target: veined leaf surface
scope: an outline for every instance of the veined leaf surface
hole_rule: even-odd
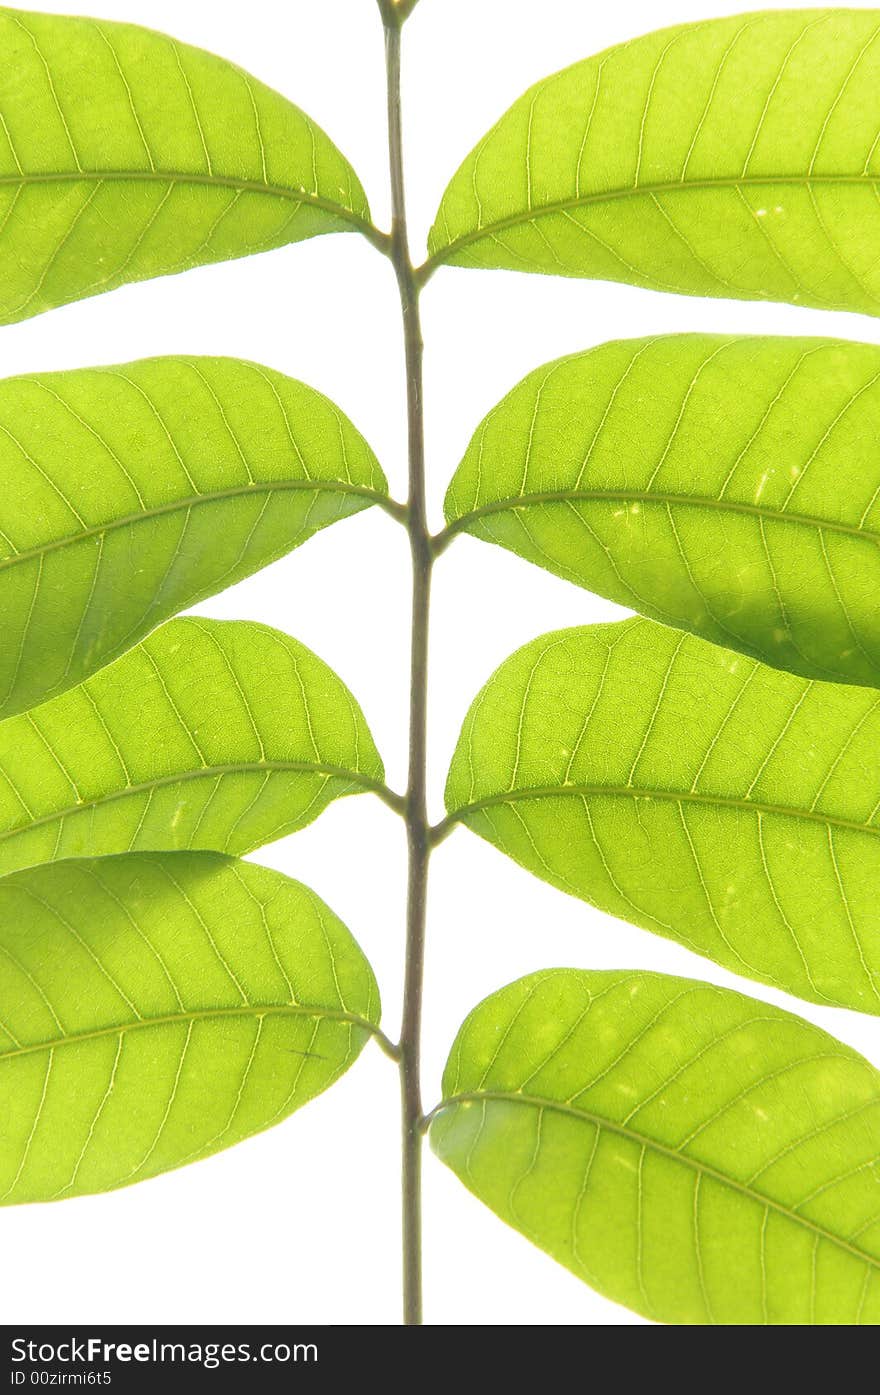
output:
[[[514,104],[465,160],[444,194],[429,243],[432,261],[599,278],[678,293],[791,301],[821,307],[880,313],[880,10],[823,9],[761,12],[669,28],[619,45],[539,82]]]
[[[470,1190],[506,1221],[600,1292],[652,1319],[680,1324],[877,1324],[880,1320],[880,1202],[877,1173],[880,1132],[880,1075],[864,1058],[816,1027],[775,1007],[702,983],[639,972],[557,970],[521,979],[482,1002],[465,1022],[453,1047],[443,1080],[444,1101],[430,1129],[433,1148]]]
[[[255,623],[185,618],[164,625],[126,655],[53,701],[0,723],[0,875],[44,861],[136,851],[196,848],[241,854],[307,825],[337,797],[369,790],[383,791],[383,765],[361,710],[342,680],[308,649],[287,635]]]
[[[488,415],[476,433],[446,495],[450,532],[465,531],[504,546],[538,565],[636,610],[807,676],[880,686],[880,456],[880,350],[872,345],[814,339],[681,336],[616,342],[551,363],[529,375]]]
[[[369,446],[344,415],[326,398],[300,383],[253,364],[218,358],[158,358],[122,366],[16,378],[0,382],[0,717],[26,709],[71,686],[133,644],[163,619],[248,575],[300,544],[322,527],[375,503],[387,503],[387,482]]]
[[[57,1200],[127,1185],[216,1152],[281,1120],[333,1083],[354,1060],[378,1022],[379,1000],[373,973],[347,929],[310,890],[273,871],[206,853],[144,854],[62,864],[15,873],[0,884],[0,1203]]]
[[[880,695],[865,688],[820,683],[787,674],[645,619],[545,634],[506,660],[470,707],[452,763],[446,790],[449,824],[464,823],[538,876],[610,913],[680,942],[732,970],[812,1000],[880,1014]]]
[[[304,112],[233,64],[156,32],[131,25],[3,8],[0,12],[0,48],[5,58],[0,83],[0,323],[9,323],[123,284],[265,250],[326,232],[370,228],[367,200],[351,165]]]

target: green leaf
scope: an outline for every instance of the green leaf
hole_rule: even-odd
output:
[[[324,526],[376,503],[388,507],[386,480],[368,444],[333,404],[310,388],[258,365],[218,358],[159,358],[117,367],[15,378],[0,382],[0,717],[26,709],[69,687],[131,646],[163,619],[250,574],[298,545]]]
[[[446,498],[447,535],[466,530],[628,607],[807,676],[880,686],[880,465],[875,444],[880,433],[880,351],[876,346],[812,339],[686,335],[612,343],[547,365],[526,377],[480,424]]]
[[[460,1030],[443,1079],[444,1100],[430,1130],[434,1151],[495,1213],[603,1294],[657,1321],[686,1324],[880,1324],[880,1195],[877,1158],[880,1135],[880,1074],[857,1053],[807,1022],[774,1007],[706,984],[640,972],[556,970],[523,978],[480,1003]]]
[[[513,105],[462,164],[445,192],[430,239],[431,267],[444,262],[598,278],[686,294],[781,300],[828,308],[880,313],[880,10],[832,9],[758,13],[669,28],[623,44],[539,82]]]
[[[379,997],[373,973],[349,932],[312,891],[278,873],[211,854],[176,853],[69,862],[17,873],[0,883],[0,1202],[6,1204],[59,1199],[117,1188],[208,1156],[276,1123],[333,1083],[352,1063],[378,1023]]]
[[[359,706],[340,678],[309,650],[290,637],[259,624],[188,618],[168,623],[120,659],[53,701],[0,723],[0,874],[58,859],[136,851],[200,848],[241,855],[310,823],[337,797],[370,790],[385,795],[382,762]]]
[[[373,237],[366,197],[349,163],[304,112],[236,66],[159,33],[131,25],[2,8],[0,12],[0,47],[4,55],[0,98],[0,323],[11,323],[57,306],[132,282],[273,248],[327,232],[357,229]]]
[[[614,915],[669,937],[737,972],[815,1001],[880,1013],[880,696],[870,690],[804,680],[644,619],[545,634],[506,660],[470,707],[446,783],[447,827],[462,822],[544,880]]]

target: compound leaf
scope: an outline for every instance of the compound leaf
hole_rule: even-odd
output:
[[[880,1201],[876,1168],[880,1135],[880,1075],[864,1058],[816,1027],[775,1007],[702,983],[641,972],[556,970],[521,979],[479,1004],[460,1030],[444,1075],[444,1099],[430,1129],[433,1148],[472,1192],[507,1222],[600,1292],[654,1320],[685,1324],[880,1324]]]
[[[545,634],[506,660],[470,707],[446,783],[447,827],[462,822],[544,880],[609,912],[680,942],[732,970],[817,1002],[880,1012],[880,696],[867,688],[819,683],[782,672],[648,620],[634,620]]]
[[[278,873],[208,853],[175,853],[74,861],[16,873],[0,883],[0,1203],[58,1200],[126,1185],[212,1154],[276,1123],[333,1083],[351,1064],[378,1023],[379,998],[373,973],[347,929],[310,890]]]
[[[631,608],[804,675],[880,687],[880,467],[875,444],[880,432],[880,350],[871,345],[811,339],[683,335],[613,343],[548,364],[527,377],[488,415],[476,433],[446,495],[447,537],[461,530],[496,543],[553,572]]]
[[[166,36],[137,26],[2,8],[0,12],[0,48],[5,56],[0,82],[0,323],[11,323],[57,306],[132,282],[273,248],[326,232],[358,229],[372,235],[366,197],[349,163],[304,112],[236,66]]]
[[[258,365],[218,358],[157,358],[123,366],[14,378],[0,384],[0,717],[24,710],[66,689],[125,650],[168,616],[258,570],[333,522],[376,503],[387,505],[387,483],[368,444],[333,404],[312,389]]]
[[[443,262],[597,278],[685,294],[781,300],[825,308],[880,312],[880,10],[823,9],[762,12],[665,29],[614,47],[538,83],[516,102],[466,159],[446,189],[430,239],[430,268]]]
[[[0,874],[51,860],[137,851],[197,848],[241,854],[307,825],[335,798],[367,790],[384,792],[382,762],[359,706],[339,677],[303,645],[285,634],[255,623],[186,618],[167,623],[123,657],[49,703],[0,723]]]

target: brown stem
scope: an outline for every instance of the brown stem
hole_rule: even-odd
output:
[[[409,768],[405,810],[408,844],[408,882],[404,1002],[399,1050],[402,1114],[403,1288],[404,1322],[408,1325],[420,1324],[422,1317],[421,1236],[421,1116],[420,1053],[427,884],[431,842],[426,803],[426,749],[429,605],[433,552],[426,518],[422,364],[422,341],[418,290],[409,248],[404,183],[400,79],[402,22],[413,7],[379,0],[385,26],[389,146],[392,204],[391,257],[397,278],[403,318],[407,392],[409,483],[407,520],[412,562],[412,599],[409,734]]]

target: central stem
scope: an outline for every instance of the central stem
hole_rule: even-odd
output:
[[[408,879],[405,978],[399,1057],[402,1111],[403,1288],[405,1324],[419,1324],[422,1319],[421,1238],[421,1183],[422,1105],[420,1075],[420,1052],[427,884],[431,841],[426,801],[428,630],[433,551],[426,516],[421,334],[418,287],[409,249],[404,182],[400,78],[402,21],[412,7],[390,5],[381,5],[385,26],[389,146],[392,202],[391,254],[399,288],[403,320],[407,392],[409,484],[407,522],[412,562],[412,592],[408,779],[405,808],[408,845]]]

